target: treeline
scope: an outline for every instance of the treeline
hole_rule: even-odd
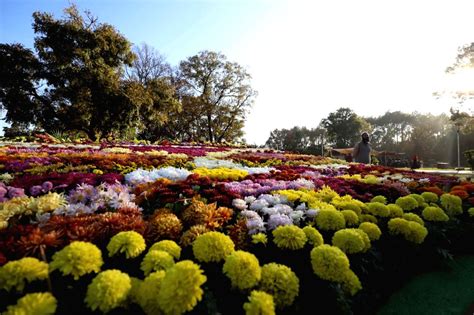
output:
[[[447,162],[453,165],[457,165],[457,133],[459,129],[459,140],[462,165],[467,166],[467,160],[463,152],[474,148],[474,119],[468,114],[452,109],[450,115],[445,114],[437,115],[414,113],[404,113],[399,111],[389,112],[377,117],[361,117],[348,108],[341,108],[334,112],[329,114],[327,118],[322,119],[318,127],[311,129],[304,127],[294,127],[290,129],[276,129],[271,132],[265,145],[271,148],[311,154],[320,154],[329,147],[336,148],[346,148],[353,147],[360,139],[360,134],[366,130],[371,136],[371,145],[375,150],[402,153],[409,159],[416,155],[424,161],[426,165],[433,165],[438,162]]]
[[[203,51],[182,61],[174,68],[153,48],[145,44],[134,46],[111,25],[99,22],[97,18],[87,11],[83,14],[73,5],[66,9],[64,17],[58,19],[47,13],[37,12],[33,14],[33,27],[35,34],[34,51],[19,44],[0,43],[0,108],[5,114],[5,120],[11,125],[5,130],[5,135],[11,136],[39,131],[44,131],[53,134],[76,133],[94,140],[109,136],[122,139],[145,139],[149,140],[168,139],[186,141],[209,141],[213,142],[236,141],[242,139],[244,120],[256,94],[250,84],[251,77],[243,67],[236,63],[228,61],[224,55],[209,51]]]

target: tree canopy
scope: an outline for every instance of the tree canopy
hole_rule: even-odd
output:
[[[243,136],[243,128],[247,112],[253,102],[256,93],[250,85],[250,76],[243,67],[234,62],[229,62],[223,54],[209,51],[203,51],[181,62],[178,68],[173,69],[159,52],[146,44],[132,48],[132,44],[110,24],[102,23],[88,11],[81,15],[73,4],[65,9],[63,18],[58,19],[47,13],[35,12],[33,26],[35,34],[34,51],[17,44],[0,44],[0,60],[2,64],[0,83],[0,109],[6,111],[6,121],[10,123],[14,132],[29,126],[49,132],[74,130],[83,132],[93,139],[112,133],[137,135],[152,140],[167,138],[183,140],[234,141]]]

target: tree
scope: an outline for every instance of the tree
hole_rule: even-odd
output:
[[[159,51],[145,43],[143,43],[139,46],[134,46],[133,51],[136,57],[131,66],[126,68],[125,78],[132,81],[137,81],[144,85],[151,81],[158,79],[169,79],[172,74],[172,68],[163,55],[159,53]]]
[[[110,132],[124,133],[130,130],[139,130],[151,124],[164,123],[167,119],[166,112],[171,108],[179,107],[179,103],[174,98],[174,91],[171,85],[149,75],[142,76],[136,80],[124,79],[124,69],[131,66],[135,58],[128,40],[110,25],[100,23],[87,11],[83,17],[74,5],[65,10],[65,17],[59,20],[46,13],[35,12],[33,26],[35,33],[35,47],[37,55],[19,45],[0,45],[0,59],[2,63],[2,78],[0,82],[0,104],[7,112],[6,118],[9,122],[26,124],[30,123],[49,132],[54,131],[76,130],[84,132],[92,139]]]
[[[371,143],[375,146],[382,150],[391,150],[395,151],[399,150],[399,145],[409,139],[411,132],[413,128],[412,125],[414,121],[414,116],[398,111],[393,112],[387,112],[383,115],[376,118],[367,118],[367,121],[373,126]]]
[[[39,95],[37,91],[40,77],[41,65],[31,50],[25,48],[19,44],[0,44],[0,80],[0,109],[6,110],[5,120],[8,122],[17,122],[16,126],[23,126],[25,129],[29,123],[38,120],[38,111],[47,101],[45,97]]]
[[[361,131],[366,128],[370,128],[370,125],[361,117],[356,114],[349,108],[340,108],[335,112],[330,113],[327,118],[326,118],[321,121],[321,125],[326,129],[329,140],[337,147],[342,148],[354,146],[360,139]]]
[[[179,68],[179,80],[183,83],[180,88],[182,95],[183,115],[180,119],[190,123],[191,138],[202,139],[213,142],[233,141],[243,136],[242,130],[247,112],[253,102],[256,93],[250,86],[250,76],[243,67],[238,64],[227,61],[225,56],[219,53],[204,51],[181,62]],[[186,117],[189,112],[191,117]]]
[[[269,137],[265,144],[265,146],[273,149],[289,151],[308,154],[321,154],[322,137],[325,131],[321,128],[309,129],[305,127],[300,127],[296,126],[291,129],[276,129],[271,132]]]

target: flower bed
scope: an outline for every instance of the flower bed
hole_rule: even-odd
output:
[[[311,314],[317,309],[329,313],[374,313],[381,304],[413,275],[442,266],[453,254],[474,253],[474,243],[467,237],[474,232],[474,184],[459,179],[382,167],[351,164],[328,158],[272,151],[198,146],[142,146],[121,144],[100,146],[82,145],[3,146],[0,150],[1,167],[0,202],[0,312],[34,314],[70,313],[197,314]]]

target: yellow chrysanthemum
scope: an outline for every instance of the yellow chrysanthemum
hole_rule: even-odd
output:
[[[141,280],[135,277],[130,277],[131,283],[131,288],[128,295],[128,299],[130,303],[132,303],[139,304],[139,300],[141,284],[143,283],[143,280]]]
[[[191,311],[202,298],[203,292],[201,285],[205,283],[207,279],[198,265],[189,260],[185,260],[177,263],[167,271],[161,283],[161,287],[157,297],[160,308],[166,314],[176,315]]]
[[[288,267],[284,265],[274,263],[270,263],[262,266],[261,282],[260,280],[259,289],[273,295],[277,308],[281,308],[292,305],[299,292],[299,280],[295,273]]]
[[[130,278],[126,273],[114,269],[112,270],[107,270],[99,273],[88,286],[85,301],[86,305],[94,312],[97,308],[104,313],[106,313],[114,309],[123,305],[127,298],[132,286]]]
[[[355,273],[351,270],[346,270],[343,275],[342,286],[343,290],[347,293],[353,296],[359,291],[362,289],[362,286],[359,279]]]
[[[37,280],[44,280],[48,278],[48,264],[31,257],[27,257],[14,261],[10,261],[0,268],[0,288],[10,291],[13,287],[17,291],[21,292],[24,289],[26,282],[31,282]]]
[[[267,235],[263,233],[257,233],[252,235],[252,243],[255,244],[261,244],[266,245],[267,243]]]
[[[428,203],[437,203],[439,199],[438,195],[432,192],[423,192],[421,195],[425,202]]]
[[[332,239],[332,244],[340,249],[346,253],[352,254],[364,251],[365,247],[364,241],[361,235],[354,229],[344,229],[337,231],[334,235]]]
[[[162,270],[151,273],[149,276],[148,276],[138,285],[136,296],[135,300],[136,300],[144,312],[149,315],[153,315],[157,314],[159,315],[164,314],[159,305],[159,302],[157,298],[161,290],[161,285],[166,273]]]
[[[161,270],[166,270],[172,267],[175,263],[172,256],[168,253],[164,251],[160,250],[152,250],[147,253],[144,258],[139,268],[144,272],[145,276],[148,276],[151,272]]]
[[[390,212],[390,216],[391,218],[402,217],[404,213],[403,209],[399,206],[396,204],[388,204],[387,207],[388,208]]]
[[[364,249],[361,251],[364,252],[365,252],[371,248],[371,244],[369,236],[361,229],[355,228],[357,229],[354,229],[356,233],[358,233],[361,237],[364,243]]]
[[[468,212],[470,217],[474,217],[474,207],[472,207],[468,209]]]
[[[441,205],[445,210],[448,216],[452,217],[463,213],[462,205],[462,199],[459,197],[454,195],[448,194],[444,194],[440,197],[440,201]]]
[[[369,212],[370,214],[381,217],[387,217],[390,215],[390,211],[388,207],[384,204],[379,202],[371,202],[366,204]]]
[[[32,200],[29,206],[29,207],[32,211],[41,213],[44,212],[51,212],[66,204],[67,202],[62,194],[54,193],[49,192],[48,194],[39,197]]]
[[[275,315],[275,307],[272,295],[262,291],[253,290],[249,297],[249,302],[244,303],[243,307],[246,315]]]
[[[319,229],[327,231],[335,231],[341,229],[345,227],[345,221],[344,216],[341,212],[333,210],[320,210],[316,217],[315,218],[316,225],[317,225]]]
[[[374,197],[371,200],[371,202],[377,202],[381,203],[385,205],[387,202],[387,201],[386,197],[381,195],[378,195]]]
[[[261,275],[261,270],[258,259],[251,253],[239,250],[234,252],[225,258],[225,262],[223,266],[223,271],[226,275],[231,281],[233,287],[243,290],[249,289],[253,287],[260,281]]]
[[[127,259],[130,258],[134,258],[141,254],[146,248],[145,240],[142,235],[134,231],[123,231],[125,232],[120,232],[112,237],[107,246],[107,248],[110,258],[118,253],[125,253]]]
[[[314,248],[311,252],[311,262],[314,273],[319,277],[325,280],[340,282],[344,280],[344,272],[349,270],[349,260],[345,253],[341,249],[337,247],[325,244]]]
[[[362,222],[370,222],[376,224],[377,224],[378,221],[376,217],[370,214],[363,214],[359,216],[359,221]]]
[[[422,213],[423,218],[428,221],[448,221],[449,219],[448,215],[440,208],[438,207],[431,206],[425,208]]]
[[[192,245],[193,249],[194,256],[200,261],[205,262],[219,262],[223,260],[227,255],[231,254],[234,250],[234,244],[230,237],[222,233],[218,232],[208,232],[198,236]]]
[[[424,226],[424,222],[422,218],[420,218],[417,214],[411,213],[405,213],[402,218],[409,221],[413,221],[418,223],[423,226]]]
[[[315,197],[319,198],[320,199],[325,202],[331,202],[333,199],[334,198],[339,196],[337,192],[332,189],[331,187],[325,185],[315,193]]]
[[[347,226],[354,226],[358,224],[359,222],[359,218],[356,212],[352,210],[342,210],[341,213],[343,214]]]
[[[338,209],[341,210],[350,210],[354,211],[358,215],[362,214],[362,210],[366,208],[365,204],[357,199],[353,199],[350,195],[346,195],[342,197],[334,197],[331,203]]]
[[[88,273],[95,272],[95,273],[99,272],[103,262],[101,252],[94,244],[87,242],[75,241],[54,254],[50,265],[51,271],[58,269],[61,271],[63,275],[72,275],[75,280]]]
[[[280,226],[275,229],[272,233],[274,242],[279,248],[284,249],[297,250],[303,248],[307,240],[306,235],[302,229],[294,225],[286,225],[284,226]]]
[[[175,242],[171,240],[163,240],[154,244],[150,247],[149,251],[156,250],[161,250],[166,252],[173,256],[175,260],[179,260],[181,253],[181,247]]]
[[[359,225],[359,229],[363,230],[368,236],[371,241],[377,240],[379,239],[381,235],[381,231],[379,227],[375,224],[370,222],[364,222]]]
[[[202,167],[203,168],[197,168],[193,170],[193,173],[213,179],[224,180],[230,180],[237,181],[242,179],[248,175],[248,172],[243,170],[233,169],[222,167],[211,169],[206,168]]]
[[[411,196],[403,196],[405,197],[401,197],[397,198],[396,202],[396,206],[397,205],[403,209],[405,211],[410,211],[416,209],[419,205],[417,200]]]
[[[388,224],[389,233],[393,235],[403,235],[406,240],[413,242],[417,244],[421,244],[424,240],[428,233],[428,230],[423,226],[418,223],[413,221],[409,221],[401,218],[394,218],[389,221]]]
[[[318,230],[311,226],[306,226],[302,229],[304,233],[305,233],[308,240],[308,243],[314,246],[315,247],[324,244],[324,240],[323,237]]]
[[[18,300],[16,305],[8,306],[7,310],[2,314],[7,315],[48,315],[55,314],[57,306],[57,300],[52,294],[48,292],[42,293],[31,293],[24,296]]]
[[[418,205],[418,207],[421,207],[425,202],[424,198],[421,195],[417,194],[409,194],[408,196],[412,197],[413,198],[417,201]]]

